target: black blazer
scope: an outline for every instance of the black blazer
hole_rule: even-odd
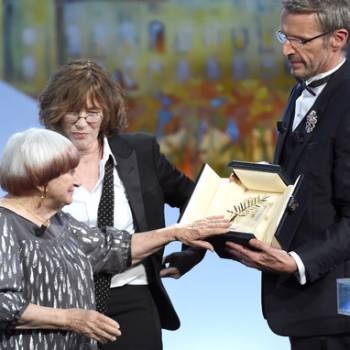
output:
[[[187,202],[194,188],[193,182],[169,163],[165,156],[160,153],[159,146],[155,138],[149,135],[141,133],[133,134],[117,134],[109,138],[109,144],[117,162],[117,170],[125,188],[128,200],[131,207],[135,228],[137,232],[147,231],[164,227],[164,204],[166,203],[173,207],[183,208]],[[179,329],[180,321],[162,283],[159,274],[163,253],[162,249],[147,259],[145,265],[150,288],[159,312],[162,327],[171,330]]]
[[[308,133],[303,129],[302,142],[284,163],[287,174],[294,181],[299,174],[305,174],[302,192],[302,209],[295,217],[290,235],[295,232],[287,251],[296,251],[306,267],[307,285],[300,285],[295,276],[282,276],[263,272],[262,295],[263,312],[272,330],[278,334],[292,336],[305,336],[346,333],[350,331],[350,317],[337,315],[336,278],[350,277],[350,195],[350,65],[347,61],[331,78],[311,109],[317,112],[317,124],[312,132]],[[279,163],[283,154],[283,147],[286,138],[285,133],[279,136],[276,149],[275,162]],[[292,92],[284,120],[284,125],[290,124],[295,99]]]

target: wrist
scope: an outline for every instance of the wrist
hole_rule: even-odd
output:
[[[165,231],[165,232],[167,243],[168,243],[179,240],[178,239],[177,237],[178,235],[179,226],[178,224],[174,224],[164,229]]]
[[[305,267],[303,262],[300,257],[296,252],[292,251],[287,254],[289,255],[292,260],[293,258],[295,265],[296,263],[296,269],[294,273],[294,274],[301,285],[303,285],[307,282],[306,280],[306,276]]]
[[[297,273],[298,271],[298,267],[294,258],[292,257],[294,256],[289,255],[290,261],[289,266],[289,270],[288,272],[292,274]]]
[[[61,325],[62,329],[66,330],[70,330],[71,328],[71,320],[70,315],[72,311],[71,309],[61,309],[60,312],[60,317],[58,317],[59,321]]]

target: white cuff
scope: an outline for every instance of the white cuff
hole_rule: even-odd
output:
[[[306,280],[305,267],[301,259],[298,254],[292,251],[292,252],[287,253],[295,260],[298,270],[299,271],[295,273],[296,277],[301,285],[302,285],[306,284]]]

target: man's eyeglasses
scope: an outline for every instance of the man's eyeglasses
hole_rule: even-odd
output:
[[[68,123],[74,124],[81,118],[85,119],[86,122],[92,124],[96,123],[100,120],[102,116],[102,112],[98,111],[91,111],[87,112],[79,112],[81,113],[75,112],[70,112],[65,115],[65,118]]]
[[[322,33],[310,38],[301,38],[289,36],[287,35],[283,32],[279,30],[279,31],[276,32],[276,37],[278,41],[282,44],[284,44],[288,41],[290,45],[297,48],[301,48],[302,47],[309,42],[310,42],[318,38],[322,37],[331,33],[333,31],[329,31]]]

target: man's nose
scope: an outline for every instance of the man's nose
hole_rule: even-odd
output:
[[[295,49],[294,48],[288,40],[286,40],[284,44],[282,46],[282,53],[285,57],[289,57],[288,56],[295,53]]]

